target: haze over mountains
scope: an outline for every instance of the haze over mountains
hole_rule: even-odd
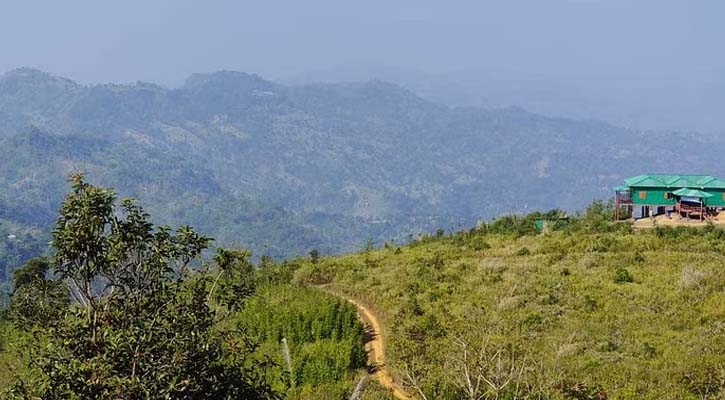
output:
[[[725,114],[721,111],[725,105],[725,81],[722,70],[703,70],[686,75],[665,71],[596,72],[580,70],[579,74],[521,71],[497,68],[476,68],[434,73],[408,68],[401,68],[354,65],[309,71],[284,77],[282,81],[296,84],[318,82],[331,83],[366,80],[372,77],[400,84],[427,99],[452,106],[468,106],[494,108],[517,106],[536,113],[578,119],[596,119],[637,130],[670,130],[725,135]]]
[[[424,229],[470,227],[478,218],[490,218],[502,213],[554,208],[579,210],[593,199],[610,197],[610,187],[629,174],[663,171],[723,173],[720,154],[723,142],[694,134],[645,132],[625,129],[602,122],[541,116],[519,108],[497,109],[447,106],[427,100],[396,84],[377,81],[349,83],[286,85],[272,82],[255,75],[229,71],[192,75],[182,87],[171,89],[150,83],[85,85],[36,70],[21,67],[0,77],[0,219],[4,221],[3,246],[21,249],[23,243],[9,243],[8,235],[27,234],[34,237],[48,228],[67,189],[65,180],[71,172],[85,171],[90,182],[113,187],[140,200],[161,223],[193,225],[223,243],[250,247],[259,255],[287,256],[305,253],[313,247],[331,253],[360,247],[368,237],[378,242],[394,238],[399,242]]]

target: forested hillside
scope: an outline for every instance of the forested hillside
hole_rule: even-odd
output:
[[[84,171],[90,179],[148,204],[157,224],[187,223],[216,238],[219,244],[236,244],[254,249],[255,255],[287,256],[306,253],[313,248],[328,253],[361,248],[370,239],[377,243],[392,239],[401,242],[422,231],[473,225],[476,220],[507,212],[549,208],[578,209],[594,198],[609,196],[609,188],[624,176],[644,172],[669,171],[722,174],[719,150],[723,144],[687,134],[653,134],[629,131],[599,122],[543,117],[518,109],[493,110],[448,107],[426,101],[396,85],[380,82],[283,86],[246,73],[228,72],[192,75],[182,87],[170,89],[149,83],[86,85],[27,68],[11,71],[0,77],[0,223],[0,280],[8,280],[10,270],[30,252],[41,250],[49,240],[48,231],[64,193],[65,181],[70,172]]]

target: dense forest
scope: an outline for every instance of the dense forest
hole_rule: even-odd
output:
[[[394,239],[399,243],[420,232],[473,226],[477,220],[505,213],[554,208],[582,209],[592,198],[604,198],[623,176],[656,171],[707,172],[717,175],[721,167],[718,142],[690,134],[633,131],[599,122],[546,117],[517,109],[454,108],[430,102],[401,87],[380,81],[338,84],[281,85],[250,74],[229,71],[193,75],[179,88],[167,88],[150,83],[86,85],[24,67],[0,76],[0,270],[0,281],[9,281],[17,260],[24,262],[50,241],[49,233],[66,190],[65,181],[69,174],[83,170],[94,183],[115,189],[146,204],[157,225],[189,224],[214,237],[219,245],[251,248],[256,256],[268,255],[279,259],[305,254],[312,249],[328,254],[361,249],[370,239],[377,244]]]

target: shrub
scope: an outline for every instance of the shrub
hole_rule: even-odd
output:
[[[694,288],[698,289],[702,288],[702,284],[705,279],[706,275],[704,272],[696,270],[688,266],[683,268],[679,283],[680,288],[685,289],[690,289]]]
[[[538,314],[532,313],[534,314],[529,314],[524,321],[524,323],[527,327],[532,328],[536,327],[542,323],[542,317]]]
[[[608,400],[608,393],[600,386],[596,385],[591,386],[585,383],[576,383],[568,381],[564,381],[555,387],[562,392],[564,399],[571,400]]]
[[[643,345],[643,356],[646,358],[653,358],[657,356],[657,352],[656,348],[646,341]]]
[[[469,246],[475,250],[480,251],[486,250],[491,248],[490,244],[487,243],[483,238],[479,237],[473,237],[469,242]]]
[[[315,264],[319,262],[320,256],[320,252],[316,249],[312,249],[309,253],[310,259],[313,264]]]
[[[510,215],[505,215],[494,220],[489,227],[489,232],[500,234],[514,234],[518,236],[531,235],[536,234],[537,232],[534,221],[537,217],[537,214],[530,214],[526,216],[512,214]]]
[[[624,283],[630,283],[634,281],[634,279],[630,272],[625,268],[623,267],[618,267],[615,274],[614,282],[619,284]]]
[[[526,256],[530,255],[530,251],[528,248],[524,247],[520,248],[515,254],[518,256]]]

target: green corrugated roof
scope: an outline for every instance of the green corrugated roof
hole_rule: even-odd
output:
[[[713,196],[712,194],[704,192],[700,190],[686,188],[682,188],[672,192],[674,195],[682,197],[708,198]]]
[[[612,189],[615,191],[621,191],[630,190],[630,188],[628,186],[624,185],[618,185],[620,186],[616,186]]]
[[[688,175],[666,174],[646,174],[624,179],[626,186],[635,187],[653,187],[676,188],[720,189],[725,189],[725,180],[708,175]]]

